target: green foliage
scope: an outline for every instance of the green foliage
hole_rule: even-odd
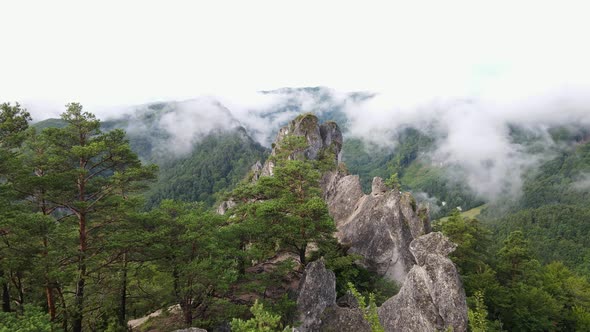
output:
[[[523,188],[523,196],[521,202],[520,207],[528,209],[533,208],[537,208],[554,204],[581,205],[587,204],[590,199],[590,187],[584,184],[584,180],[590,172],[590,142],[576,145],[571,149],[563,151],[555,158],[542,164],[538,172],[531,174],[525,181]]]
[[[324,257],[326,263],[326,267],[335,273],[336,279],[336,286],[337,296],[340,297],[349,293],[349,283],[352,283],[361,294],[367,296],[371,293],[374,293],[376,305],[380,305],[387,300],[399,292],[400,286],[394,281],[389,280],[370,271],[357,263],[362,257],[354,254],[346,254],[347,248],[342,246],[334,239],[328,242],[324,246],[314,253],[314,257]]]
[[[250,310],[254,317],[246,321],[239,319],[233,319],[231,322],[231,330],[234,332],[262,332],[289,331],[292,329],[288,326],[282,329],[280,324],[281,316],[272,314],[265,310],[263,304],[256,300]]]
[[[499,320],[491,321],[488,318],[488,309],[484,301],[484,295],[483,291],[476,291],[472,297],[468,299],[468,306],[469,304],[468,313],[469,329],[473,332],[482,332],[503,331],[502,324]]]
[[[483,300],[483,294],[481,291],[477,291],[474,295],[474,309],[469,308],[468,313],[469,327],[471,332],[488,332],[487,314],[488,315],[487,309]]]
[[[179,303],[182,310],[185,324],[189,326],[193,324],[193,317],[210,317],[210,312],[215,311],[225,303],[215,301],[214,294],[224,294],[237,277],[237,271],[235,262],[226,256],[227,252],[226,244],[220,239],[221,228],[225,221],[223,217],[205,209],[203,204],[177,202],[170,200],[164,200],[158,209],[154,209],[151,214],[154,229],[150,230],[155,234],[150,244],[152,246],[150,256],[161,257],[156,263],[159,270],[167,273],[172,283],[169,295],[171,303]],[[206,320],[200,319],[201,326],[210,326],[218,322],[218,318]]]
[[[457,266],[460,273],[464,275],[465,282],[468,286],[472,281],[477,282],[481,278],[480,274],[485,274],[488,254],[487,251],[490,241],[489,237],[490,233],[477,219],[467,218],[463,217],[458,209],[455,209],[449,217],[438,221],[433,224],[433,229],[441,232],[447,236],[452,242],[458,244],[457,248],[450,256],[453,261]],[[477,272],[475,275],[471,275],[472,272]]]
[[[385,185],[392,189],[396,189],[401,190],[400,181],[399,183],[398,173],[393,173],[389,178],[385,180]]]
[[[2,103],[0,106],[0,148],[11,148],[19,146],[24,138],[24,134],[31,120],[30,114],[17,103],[13,106],[9,103]]]
[[[232,197],[245,203],[238,206],[235,212],[242,224],[237,227],[248,228],[255,239],[250,239],[250,251],[258,252],[267,257],[271,257],[278,251],[287,251],[298,255],[301,263],[305,264],[308,245],[314,243],[321,247],[325,242],[330,240],[335,229],[333,221],[329,215],[326,204],[321,197],[319,186],[320,173],[311,161],[289,158],[302,152],[306,145],[305,138],[296,136],[287,136],[277,149],[277,154],[273,158],[275,164],[273,177],[262,177],[255,184],[249,183],[244,183],[233,192]],[[252,198],[258,199],[252,202]]]
[[[590,277],[590,209],[586,204],[572,205],[556,204],[533,209],[525,209],[507,216],[501,219],[494,221],[493,226],[495,237],[499,239],[514,231],[521,231],[530,242],[531,249],[541,262],[545,264],[556,260],[563,261],[568,267],[586,275]]]
[[[50,332],[54,331],[56,327],[50,321],[50,317],[40,308],[26,304],[22,315],[10,312],[0,312],[0,332]]]
[[[349,283],[348,286],[349,290],[354,297],[357,301],[360,309],[362,311],[364,319],[368,322],[371,327],[371,332],[384,332],[384,329],[380,323],[374,294],[372,293],[369,294],[369,301],[368,305],[367,305],[365,296],[361,295],[356,289],[352,283]]]
[[[148,198],[147,207],[154,207],[164,199],[171,199],[188,202],[199,201],[211,206],[215,203],[217,198],[215,194],[233,189],[244,177],[255,162],[264,159],[266,152],[264,148],[255,142],[241,131],[235,131],[209,135],[193,146],[192,151],[185,155],[173,156],[160,160],[160,172],[158,181],[153,185],[147,194]]]
[[[499,331],[503,328],[509,330],[538,331],[555,330],[562,331],[577,330],[577,325],[584,326],[584,310],[590,309],[590,285],[586,278],[578,276],[562,263],[554,262],[544,266],[537,260],[532,244],[521,231],[513,231],[506,236],[501,247],[493,255],[495,248],[490,241],[490,232],[475,219],[462,217],[456,210],[450,217],[435,224],[435,229],[440,230],[459,246],[451,256],[463,278],[469,306],[470,325],[473,330]]]
[[[369,192],[373,177],[378,176],[386,180],[393,174],[397,174],[399,185],[406,190],[414,192],[424,192],[447,204],[431,212],[434,219],[447,214],[457,206],[467,209],[484,204],[469,189],[466,184],[459,181],[452,174],[461,172],[461,170],[446,166],[434,165],[427,155],[435,146],[435,139],[418,130],[411,128],[407,128],[400,131],[398,135],[391,138],[398,143],[392,148],[379,147],[355,138],[345,140],[343,148],[343,159],[352,174],[359,174],[364,192]]]

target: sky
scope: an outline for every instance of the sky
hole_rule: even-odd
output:
[[[408,125],[440,137],[430,159],[437,165],[460,165],[458,177],[481,196],[492,199],[507,191],[519,193],[523,174],[552,157],[555,143],[549,138],[548,127],[574,124],[590,127],[590,45],[588,41],[590,4],[584,1],[308,1],[250,1],[63,1],[0,1],[0,102],[21,102],[37,121],[59,115],[67,102],[79,102],[102,119],[139,109],[137,105],[158,101],[191,100],[175,104],[178,108],[156,124],[169,131],[174,141],[166,143],[187,153],[198,139],[211,130],[233,123],[227,120],[227,110],[261,143],[269,146],[276,129],[295,115],[288,112],[267,117],[290,96],[264,95],[256,92],[287,87],[323,86],[329,88],[332,103],[340,104],[349,121],[347,135],[395,150],[395,131]],[[508,128],[515,124],[537,134],[544,146],[542,154],[534,154],[511,139]],[[295,93],[302,111],[320,111],[327,106],[304,92]],[[347,101],[343,96],[352,91],[369,91],[376,96],[359,103]],[[580,174],[580,183],[585,183],[587,174]]]
[[[203,95],[239,95],[282,87],[325,86],[341,91],[374,91],[388,95],[391,105],[414,105],[429,99],[457,97],[475,97],[497,101],[510,100],[567,89],[587,90],[590,85],[590,45],[587,40],[590,23],[587,19],[588,5],[583,2],[553,1],[399,1],[164,1],[24,1],[0,1],[0,41],[0,101],[19,101],[26,104],[37,120],[60,113],[67,102],[78,101],[96,113],[115,107],[161,100],[181,100]]]

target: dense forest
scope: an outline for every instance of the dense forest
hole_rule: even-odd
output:
[[[0,110],[0,276],[2,304],[0,331],[127,331],[127,321],[164,308],[164,314],[138,327],[136,331],[170,330],[191,326],[217,330],[247,331],[264,319],[268,331],[296,325],[293,281],[302,273],[304,265],[321,257],[336,275],[338,296],[345,296],[353,288],[363,296],[372,297],[378,306],[400,288],[360,265],[333,236],[336,227],[320,194],[320,174],[339,165],[324,161],[298,160],[287,157],[305,148],[305,141],[295,137],[287,139],[274,156],[248,136],[247,130],[216,131],[202,138],[183,156],[161,158],[150,153],[167,135],[154,129],[150,138],[125,131],[126,126],[112,121],[101,122],[79,104],[70,103],[60,119],[30,125],[31,117],[19,104],[4,104]],[[585,132],[554,130],[555,139],[571,143],[525,178],[520,199],[487,204],[478,218],[463,216],[456,207],[471,208],[486,204],[462,183],[451,179],[447,169],[433,165],[427,158],[437,139],[410,127],[398,133],[396,149],[391,150],[375,147],[355,138],[344,140],[343,159],[351,173],[360,175],[363,187],[367,192],[375,175],[387,179],[392,188],[435,196],[448,204],[431,211],[434,229],[442,232],[459,246],[451,256],[460,272],[468,299],[471,331],[590,331],[590,210],[589,203],[590,145]],[[254,163],[269,157],[275,162],[274,176],[251,181],[247,174]],[[214,212],[215,204],[230,198],[236,203],[225,216]],[[154,106],[145,119],[161,116],[162,107]],[[531,140],[516,128],[513,139]]]
[[[0,261],[3,312],[1,318],[4,330],[35,331],[63,330],[68,331],[126,331],[128,320],[177,303],[182,314],[169,321],[152,322],[140,328],[149,329],[154,324],[164,324],[166,330],[192,325],[221,330],[234,318],[248,319],[253,299],[261,299],[260,305],[281,317],[280,325],[293,323],[293,290],[289,282],[305,263],[321,255],[327,259],[328,266],[338,273],[340,294],[346,293],[346,285],[351,281],[360,292],[374,292],[382,298],[394,292],[396,288],[355,263],[355,258],[346,254],[333,237],[334,224],[320,195],[319,184],[320,170],[327,164],[283,158],[304,146],[304,141],[293,139],[282,147],[284,152],[276,156],[275,176],[261,178],[256,184],[245,180],[230,193],[240,203],[235,206],[230,218],[214,213],[207,202],[184,202],[165,199],[157,206],[146,211],[142,193],[156,180],[157,165],[143,165],[132,150],[122,130],[101,131],[100,121],[73,102],[62,115],[64,126],[41,129],[28,128],[29,114],[18,105],[3,104],[1,128],[2,178],[2,243]],[[309,243],[317,247],[313,257],[306,257]],[[290,223],[276,223],[277,218],[288,217]],[[257,205],[246,197],[257,197]]]

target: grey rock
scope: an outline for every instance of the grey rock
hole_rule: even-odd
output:
[[[263,167],[262,163],[258,160],[251,168],[252,176],[251,182],[256,182],[259,178],[262,172],[263,168]]]
[[[339,228],[357,208],[357,204],[364,195],[360,182],[359,176],[355,175],[346,175],[341,172],[333,171],[324,174],[321,183],[324,198],[328,205],[330,212],[330,214],[334,219],[337,228]]]
[[[332,151],[335,155],[335,162],[338,163],[341,158],[341,153],[343,142],[343,137],[341,132],[338,126],[335,122],[326,122],[320,126],[320,134],[322,138],[323,143],[323,147],[332,149]]]
[[[224,201],[218,206],[217,211],[216,209],[217,214],[224,215],[227,211],[228,210],[235,206],[236,204],[234,201],[230,200],[226,201]]]
[[[321,180],[323,195],[337,228],[336,236],[341,244],[349,248],[348,252],[362,257],[360,263],[375,272],[402,285],[399,293],[385,302],[379,309],[379,318],[386,331],[436,331],[452,327],[455,332],[467,330],[467,309],[464,290],[456,268],[447,256],[456,246],[440,233],[431,233],[427,210],[416,206],[416,202],[410,194],[388,189],[381,178],[373,179],[371,194],[364,194],[358,176],[349,175],[338,169],[324,173]],[[326,269],[323,259],[308,264],[300,281],[297,308],[301,325],[295,331],[370,331],[369,325],[363,318],[361,312],[350,299],[338,301],[342,306],[336,305],[335,277],[333,272]],[[331,122],[319,125],[317,117],[307,114],[298,117],[280,130],[275,141],[271,155],[276,156],[281,143],[287,135],[305,136],[308,146],[304,151],[291,155],[290,159],[316,159],[334,155],[334,166],[339,164],[342,145],[342,135],[337,125]],[[271,158],[262,165],[258,163],[252,167],[254,182],[261,176],[272,176],[275,165]]]
[[[368,195],[363,194],[358,176],[345,175],[340,172],[333,171],[325,174],[322,180],[322,188],[330,213],[335,221],[337,229],[336,235],[339,241],[346,246],[350,247],[349,252],[363,256],[362,264],[371,270],[391,280],[402,283],[410,269],[415,263],[414,257],[409,250],[409,245],[416,235],[421,235],[427,232],[425,224],[413,210],[408,199],[397,190],[388,190],[380,177],[373,180],[372,193]]]
[[[386,331],[433,331],[444,330],[450,327],[455,331],[467,331],[467,307],[465,293],[458,273],[455,266],[450,259],[446,257],[456,247],[445,236],[437,232],[422,235],[411,243],[410,249],[418,264],[412,267],[399,293],[385,302],[378,310],[380,321]]]
[[[299,294],[297,300],[297,308],[299,315],[299,320],[302,324],[298,327],[298,331],[304,332],[309,331],[318,331],[322,321],[322,314],[325,308],[335,305],[336,297],[336,284],[334,272],[326,269],[323,259],[310,263],[306,266],[304,274],[301,280]]]
[[[339,298],[338,298],[336,302],[339,307],[348,308],[358,308],[359,304],[357,299],[349,292],[348,292],[343,296]]]
[[[427,258],[433,255],[446,257],[456,249],[457,245],[449,240],[446,236],[439,232],[433,232],[415,239],[410,245],[410,250],[414,256],[418,264],[422,266],[426,265]]]
[[[387,192],[389,190],[388,189],[381,177],[375,177],[372,182],[372,195],[381,195]]]
[[[332,306],[325,309],[322,316],[322,320],[319,331],[326,332],[361,332],[366,331],[370,332],[371,328],[368,322],[364,318],[362,312],[357,308],[342,308],[338,306]]]
[[[173,331],[174,332],[208,332],[204,329],[194,327],[190,327],[192,328],[181,329]]]
[[[278,147],[280,148],[281,143],[288,135],[301,136],[305,137],[307,142],[307,147],[304,151],[292,154],[289,158],[300,160],[306,159],[317,160],[323,155],[323,152],[329,151],[334,154],[334,162],[336,166],[339,160],[343,142],[342,134],[338,126],[335,122],[328,122],[320,125],[317,117],[310,114],[304,114],[291,121],[288,125],[280,129],[274,142],[271,156],[276,156]],[[270,157],[261,168],[260,176],[272,176],[275,165]]]
[[[408,220],[413,220],[414,222],[409,223],[410,230],[413,238],[417,238],[420,236],[431,232],[431,226],[430,221],[428,215],[428,211],[424,208],[420,209],[416,206],[416,202],[413,196],[409,192],[404,192],[401,196],[401,206],[400,206],[402,215]],[[417,220],[415,219],[417,216]]]

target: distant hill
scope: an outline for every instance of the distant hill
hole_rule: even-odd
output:
[[[260,92],[264,95],[272,96],[275,103],[260,109],[232,110],[220,101],[210,97],[141,105],[118,118],[102,121],[103,129],[121,128],[126,130],[132,148],[143,160],[161,165],[161,178],[166,178],[167,183],[158,187],[165,192],[174,193],[173,197],[203,200],[211,203],[213,193],[224,188],[225,184],[233,183],[239,172],[243,177],[247,171],[246,162],[253,163],[264,155],[264,144],[269,145],[278,129],[296,114],[304,112],[314,112],[321,121],[336,120],[344,135],[342,158],[352,174],[359,174],[363,188],[368,193],[373,176],[388,178],[396,172],[403,189],[414,193],[418,201],[430,205],[432,218],[443,217],[456,207],[468,210],[488,202],[473,191],[474,184],[468,185],[461,165],[440,162],[434,153],[445,138],[443,134],[426,126],[416,128],[409,125],[392,129],[388,140],[393,143],[386,147],[372,144],[360,137],[350,135],[351,120],[346,109],[349,104],[372,98],[374,94],[362,92],[335,94],[332,90],[321,87],[302,88],[286,88]],[[590,139],[590,129],[572,125],[549,128],[550,137],[544,137],[534,130],[514,124],[507,128],[511,143],[532,154],[551,155],[567,154],[568,148]],[[560,161],[559,157],[543,167],[552,169],[545,178],[530,178],[536,174],[532,168],[524,182],[525,198],[521,206],[514,206],[514,196],[507,194],[503,203],[502,189],[496,199],[502,202],[495,207],[509,205],[514,209],[545,205],[554,200],[568,204],[577,199],[579,193],[564,188],[564,183],[555,180],[559,172],[557,164],[570,164],[574,159]],[[235,152],[229,167],[241,165],[234,171],[223,168],[222,172],[207,180],[195,180],[192,184],[206,187],[202,193],[186,182],[169,180],[202,174],[205,179],[210,171],[200,170],[206,164],[198,160],[207,157],[216,157],[215,149],[219,149],[219,156],[227,154],[224,149]],[[64,125],[60,120],[50,119],[34,124],[39,128]],[[244,150],[237,147],[236,129],[247,137]],[[153,191],[149,202],[156,203],[152,198],[166,196]],[[546,146],[547,138],[555,142],[552,147]],[[201,150],[208,151],[209,155],[199,154]],[[211,161],[211,165],[217,165],[219,161]],[[495,209],[492,203],[488,212]],[[432,120],[424,118],[425,124]],[[170,170],[174,175],[166,174]],[[231,159],[221,158],[227,162]]]
[[[166,127],[161,125],[161,120],[168,115],[176,113],[178,105],[174,103],[162,103],[151,105],[118,119],[100,122],[104,131],[120,128],[126,130],[131,147],[144,162],[158,164],[160,168],[158,180],[145,195],[148,208],[155,206],[164,198],[186,201],[201,201],[211,206],[216,200],[215,193],[230,190],[244,177],[255,162],[266,158],[267,150],[248,135],[243,127],[230,127],[237,124],[228,112],[223,115],[227,117],[228,128],[213,128],[209,131],[194,136],[176,137]],[[39,130],[49,127],[62,127],[66,125],[61,119],[48,119],[32,125]],[[186,145],[182,151],[177,151],[180,145]],[[187,137],[187,142],[177,142]]]

